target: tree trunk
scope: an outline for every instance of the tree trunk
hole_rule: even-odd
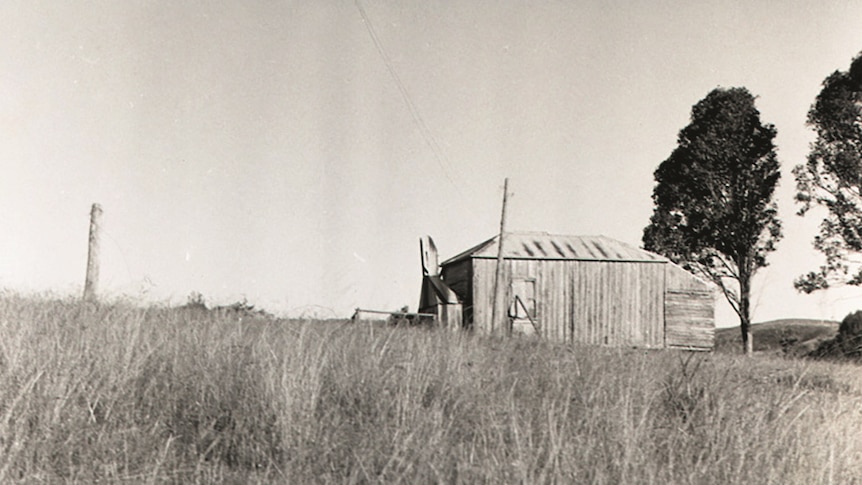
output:
[[[739,304],[740,327],[743,345],[745,354],[749,356],[753,354],[753,335],[751,331],[750,310],[750,273],[747,268],[747,266],[739,265],[739,283],[740,287]]]

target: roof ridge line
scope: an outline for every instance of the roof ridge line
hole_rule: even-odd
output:
[[[601,261],[656,262],[666,262],[667,258],[634,245],[602,234],[590,236],[551,234],[545,231],[514,231],[505,233],[504,259],[541,259],[564,260]],[[485,259],[493,257],[497,252],[492,249],[499,246],[499,233],[491,238],[446,260],[442,264],[449,264],[468,258],[476,258]]]

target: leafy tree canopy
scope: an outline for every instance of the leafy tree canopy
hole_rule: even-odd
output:
[[[757,269],[766,266],[766,257],[781,237],[781,226],[773,196],[780,177],[779,165],[773,141],[777,132],[773,125],[762,123],[752,95],[744,88],[717,88],[693,107],[690,124],[679,132],[677,147],[655,172],[654,213],[644,232],[643,240],[645,248],[665,255],[690,271],[708,278],[720,287],[740,317],[745,341],[748,329],[750,281]]]
[[[802,204],[799,214],[804,215],[813,205],[825,208],[827,213],[820,226],[820,231],[814,241],[814,247],[825,255],[825,263],[818,269],[798,278],[794,283],[797,289],[808,293],[837,284],[862,285],[862,261],[858,258],[862,250],[862,51],[852,62],[849,71],[835,71],[824,80],[822,88],[808,114],[808,124],[815,130],[817,137],[810,150],[806,164],[795,167],[794,172],[797,184],[796,200]]]

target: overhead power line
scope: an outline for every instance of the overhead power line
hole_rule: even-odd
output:
[[[355,0],[355,4],[363,20],[365,26],[374,45],[398,89],[407,108],[418,128],[420,133],[431,150],[444,175],[451,184],[460,192],[449,173],[447,160],[435,138],[422,117],[404,84],[398,75],[375,30],[371,21],[361,3],[360,0]]]

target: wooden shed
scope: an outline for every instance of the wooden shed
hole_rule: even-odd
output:
[[[603,236],[566,236],[543,233],[508,233],[504,236],[502,268],[497,322],[492,321],[495,275],[498,251],[498,237],[492,238],[441,263],[440,279],[457,295],[463,306],[463,325],[481,333],[534,333],[550,340],[604,345],[709,350],[714,346],[714,294],[712,286],[661,256]]]

